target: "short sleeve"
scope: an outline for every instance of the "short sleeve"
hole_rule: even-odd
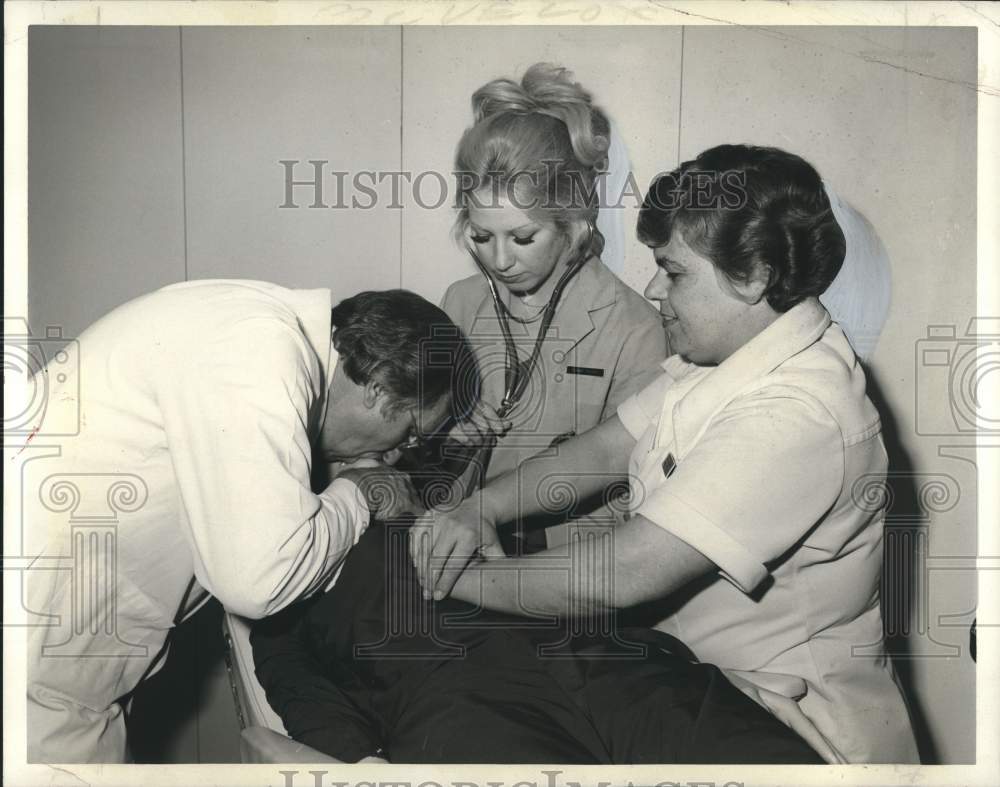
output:
[[[659,418],[667,392],[675,382],[675,377],[668,372],[661,372],[655,379],[643,388],[623,401],[617,408],[617,415],[625,427],[635,440],[639,440],[645,432],[647,428]],[[660,366],[666,367],[668,361]]]
[[[637,513],[685,541],[715,563],[729,580],[748,593],[768,575],[767,564],[777,559],[802,538],[832,508],[842,488],[844,469],[844,445],[839,427],[830,413],[814,398],[794,389],[768,389],[732,403],[714,418],[697,444],[681,459],[673,473],[649,493]]]

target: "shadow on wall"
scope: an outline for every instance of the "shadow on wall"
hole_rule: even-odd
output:
[[[889,469],[885,494],[887,506],[884,540],[884,559],[881,598],[886,644],[906,696],[922,764],[940,763],[940,754],[931,734],[926,712],[919,700],[914,681],[913,668],[915,652],[914,641],[919,634],[913,629],[918,613],[920,582],[917,578],[923,570],[923,559],[926,555],[927,532],[927,517],[919,497],[912,460],[902,444],[896,419],[881,390],[876,374],[865,364],[869,396],[881,416],[883,438],[888,456]]]
[[[222,631],[223,607],[213,597],[193,617],[176,628],[170,638],[170,651],[162,670],[143,683],[135,692],[127,721],[129,744],[135,762],[144,764],[161,763],[240,763],[239,726],[234,705],[225,672],[224,657],[225,646]]]
[[[921,705],[914,674],[915,661],[922,656],[918,639],[927,636],[922,616],[926,614],[926,561],[928,554],[930,513],[926,502],[927,491],[904,444],[899,426],[874,370],[868,365],[885,324],[892,294],[892,266],[882,238],[866,216],[828,188],[832,210],[844,233],[847,248],[843,265],[834,282],[819,298],[848,337],[861,362],[867,377],[867,393],[881,415],[883,437],[889,461],[886,484],[859,487],[857,503],[863,506],[885,506],[884,557],[881,597],[886,643],[907,697],[922,762],[929,764],[940,763],[941,753],[931,733],[927,712]],[[862,646],[855,655],[862,657],[871,650]]]

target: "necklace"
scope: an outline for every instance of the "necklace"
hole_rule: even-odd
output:
[[[533,323],[541,319],[545,311],[547,304],[540,306],[535,314],[529,317],[519,317],[513,314],[508,306],[500,300],[500,304],[506,316],[518,323],[524,325]]]

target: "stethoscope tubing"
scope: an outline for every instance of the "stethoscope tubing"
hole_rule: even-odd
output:
[[[595,225],[588,221],[588,238],[581,250],[563,271],[546,305],[538,332],[528,361],[523,368],[519,362],[516,347],[510,329],[505,307],[502,301],[495,281],[487,268],[471,247],[466,247],[475,263],[486,279],[505,345],[506,386],[504,396],[497,411],[498,417],[504,418],[512,412],[522,398],[537,365],[545,339],[564,289],[590,258]],[[466,499],[478,485],[477,481],[484,478],[494,448],[500,437],[491,430],[485,437],[475,455],[471,457],[468,465],[453,487],[454,494]]]

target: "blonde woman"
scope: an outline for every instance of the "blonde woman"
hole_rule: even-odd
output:
[[[548,447],[554,440],[585,431],[608,418],[625,399],[651,382],[666,354],[665,335],[656,310],[600,262],[605,239],[597,227],[601,176],[606,172],[611,133],[608,117],[592,101],[590,94],[561,67],[543,62],[530,67],[519,82],[503,78],[490,81],[472,95],[474,122],[459,140],[455,160],[459,189],[455,239],[475,257],[481,271],[449,286],[441,306],[469,337],[481,366],[482,408],[488,415],[507,406],[504,415],[510,426],[492,451],[485,472],[487,482]],[[521,396],[511,396],[512,359],[503,339],[508,328],[517,352],[521,386]],[[527,524],[528,528],[556,521],[544,515]],[[544,340],[539,340],[540,327],[548,321]],[[607,508],[598,518],[608,520]]]

